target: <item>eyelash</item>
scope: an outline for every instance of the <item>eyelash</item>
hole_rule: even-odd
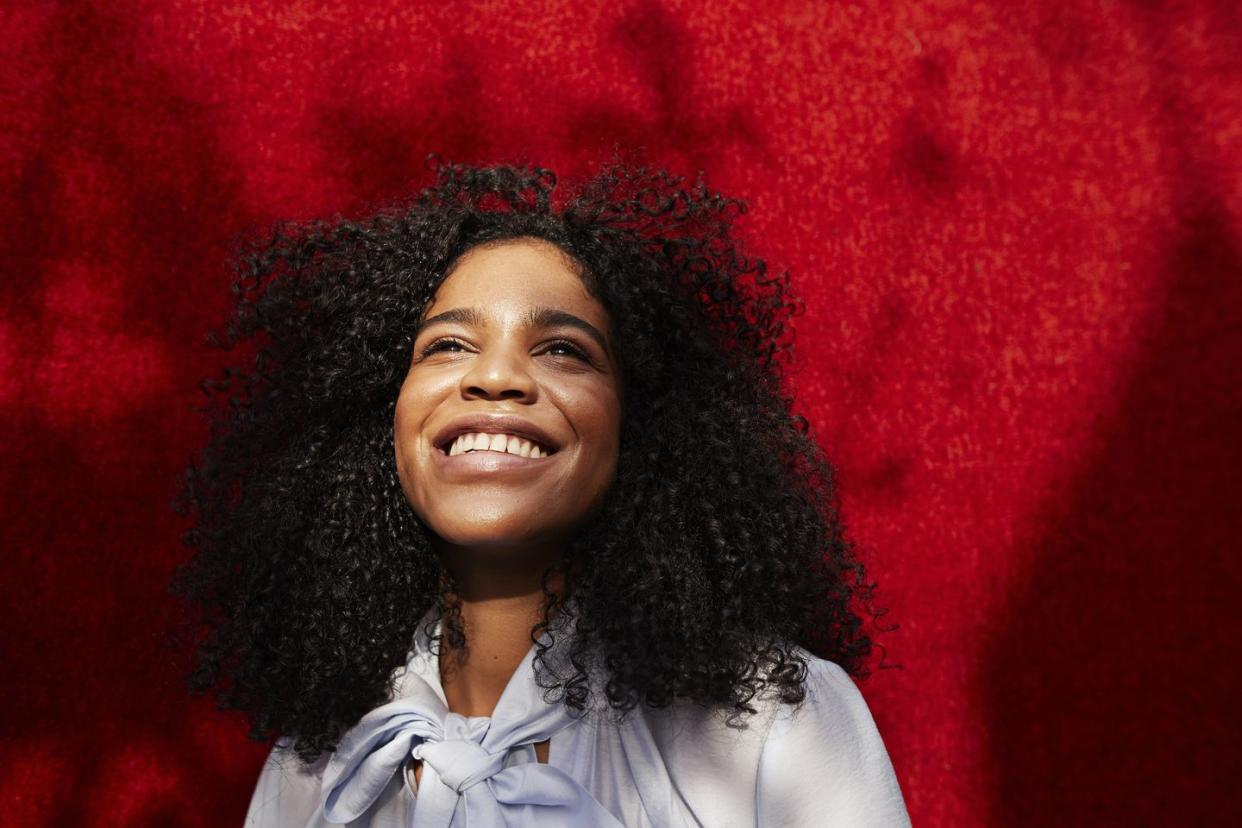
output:
[[[442,350],[441,346],[451,344],[465,347],[464,343],[454,337],[445,337],[436,340],[427,345],[420,353],[424,357]],[[589,359],[586,353],[580,348],[568,340],[555,340],[548,345],[552,347],[563,347],[571,352],[574,357],[583,360]]]

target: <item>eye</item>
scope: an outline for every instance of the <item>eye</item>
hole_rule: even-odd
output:
[[[424,347],[420,355],[424,357],[437,352],[445,350],[450,347],[455,346],[459,348],[464,348],[464,343],[456,339],[446,337],[434,341],[425,347]]]
[[[467,346],[459,340],[448,336],[434,341],[424,347],[420,353],[421,358],[439,352],[458,352],[450,349],[463,349]],[[546,352],[550,353],[555,350],[568,351],[568,355],[583,360],[589,360],[588,355],[578,346],[567,340],[557,340],[549,343]]]
[[[561,349],[569,352],[570,355],[579,359],[588,360],[589,358],[583,350],[571,342],[564,340],[557,340],[549,344],[548,351],[550,352],[555,349]]]

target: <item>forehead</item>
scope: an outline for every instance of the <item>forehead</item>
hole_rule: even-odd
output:
[[[459,305],[475,306],[484,311],[504,305],[556,305],[582,313],[591,313],[598,319],[607,319],[606,310],[587,290],[574,260],[554,244],[538,239],[521,238],[471,248],[457,260],[440,286],[425,314]]]

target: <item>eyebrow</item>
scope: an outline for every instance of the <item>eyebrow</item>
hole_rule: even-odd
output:
[[[539,307],[529,311],[523,321],[527,328],[569,327],[579,330],[591,338],[607,354],[611,356],[612,352],[605,338],[597,328],[586,321],[568,312],[553,307]],[[470,326],[481,327],[485,325],[483,314],[476,308],[454,308],[426,319],[419,324],[415,332],[415,337],[427,328],[437,324],[459,323]]]

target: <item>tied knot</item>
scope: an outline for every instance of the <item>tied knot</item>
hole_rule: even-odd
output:
[[[442,782],[460,795],[478,783],[494,776],[504,768],[505,752],[489,753],[479,742],[466,738],[455,738],[436,741],[424,741],[413,748],[412,755],[434,769]]]
[[[416,823],[429,828],[462,828],[469,825],[569,828],[587,824],[601,828],[624,828],[577,780],[561,769],[537,762],[530,746],[549,739],[572,722],[563,704],[550,705],[541,698],[532,665],[536,649],[532,647],[505,689],[491,717],[466,717],[448,710],[442,695],[417,672],[407,672],[400,697],[365,714],[342,738],[322,774],[322,816],[327,823],[347,823],[365,816],[382,798],[410,756],[425,763],[416,798]],[[417,657],[428,671],[435,668],[423,644]]]

